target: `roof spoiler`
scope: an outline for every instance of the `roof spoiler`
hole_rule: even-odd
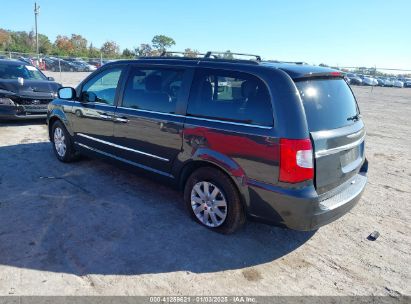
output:
[[[293,77],[293,79],[298,80],[313,78],[344,78],[344,73],[339,71],[330,71],[332,72],[328,72],[312,73],[312,72],[297,76],[298,77]]]

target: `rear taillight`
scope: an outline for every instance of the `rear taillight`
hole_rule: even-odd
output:
[[[292,183],[296,183],[308,180],[313,179],[314,175],[313,156],[313,151],[310,139],[286,139],[282,138],[280,141],[280,169],[279,180],[282,182]]]

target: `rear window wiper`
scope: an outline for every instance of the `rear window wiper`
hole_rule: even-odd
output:
[[[360,120],[358,119],[362,118],[362,115],[361,114],[357,114],[353,116],[347,118],[348,121],[352,120],[355,121]]]

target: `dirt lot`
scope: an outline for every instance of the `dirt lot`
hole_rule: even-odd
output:
[[[43,122],[2,124],[0,131],[0,295],[239,295],[402,295],[411,295],[411,155],[411,89],[354,87],[367,127],[367,154],[370,164],[369,183],[361,201],[352,211],[341,219],[314,232],[304,233],[250,222],[241,232],[227,237],[210,232],[191,221],[183,208],[181,195],[170,188],[98,160],[84,160],[71,164],[62,164],[55,159],[47,139],[46,127]],[[65,73],[62,79],[63,85],[74,85],[86,74]],[[376,229],[382,235],[374,242],[367,240],[367,236]],[[59,81],[59,74],[55,73],[54,77]]]

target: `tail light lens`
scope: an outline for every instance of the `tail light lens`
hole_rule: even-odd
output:
[[[313,179],[314,175],[313,156],[313,151],[310,139],[286,139],[282,138],[280,141],[280,169],[279,180],[282,182],[292,183],[296,183],[308,180]]]

